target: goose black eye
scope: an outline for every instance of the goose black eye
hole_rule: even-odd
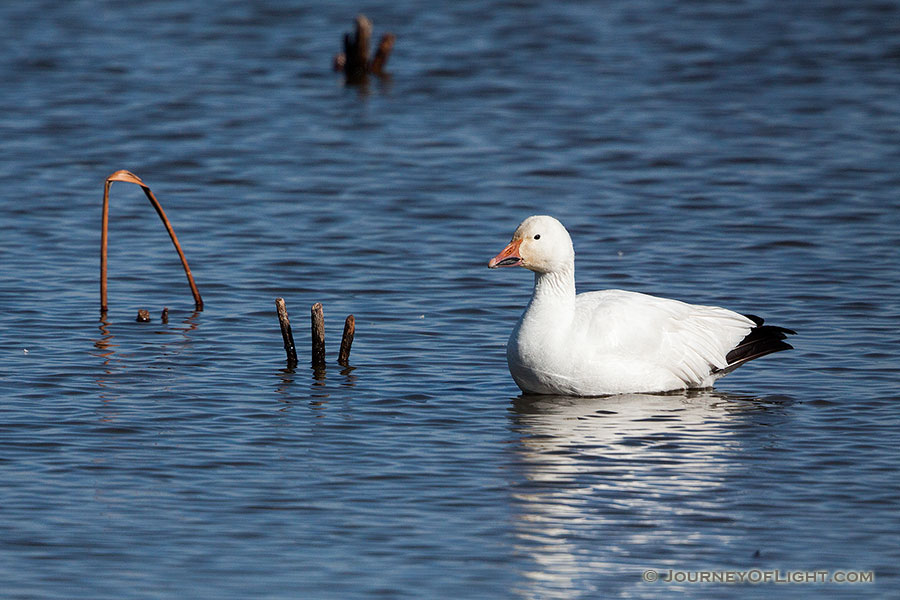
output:
[[[538,240],[542,237],[541,236],[540,234],[536,234],[533,239]]]

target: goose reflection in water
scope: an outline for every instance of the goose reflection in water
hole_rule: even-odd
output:
[[[748,450],[738,432],[745,420],[777,410],[785,398],[763,400],[706,390],[662,395],[629,394],[600,398],[581,398],[557,396],[522,396],[514,400],[509,418],[520,439],[514,459],[522,475],[513,487],[517,551],[530,558],[534,567],[524,573],[522,597],[570,597],[573,591],[606,593],[640,584],[642,568],[685,567],[688,560],[707,568],[720,563],[721,556],[705,555],[706,548],[723,548],[735,534],[734,520],[742,517],[728,514],[721,503],[723,494],[734,494],[746,466],[739,457]]]

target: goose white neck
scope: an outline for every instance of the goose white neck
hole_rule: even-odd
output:
[[[575,295],[576,295],[574,273],[574,265],[564,269],[545,273],[541,273],[535,272],[534,287],[531,303],[534,303],[546,300],[558,303],[562,301],[574,303]]]

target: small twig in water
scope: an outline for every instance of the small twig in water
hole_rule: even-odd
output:
[[[383,34],[375,55],[369,66],[369,71],[375,75],[382,76],[386,74],[384,70],[387,63],[388,58],[396,40],[396,36],[391,33]]]

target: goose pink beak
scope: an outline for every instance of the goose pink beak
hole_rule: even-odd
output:
[[[489,261],[488,268],[493,268],[513,266],[517,266],[522,262],[522,258],[519,253],[519,248],[522,242],[522,239],[518,239],[513,241],[508,245],[496,256]]]

